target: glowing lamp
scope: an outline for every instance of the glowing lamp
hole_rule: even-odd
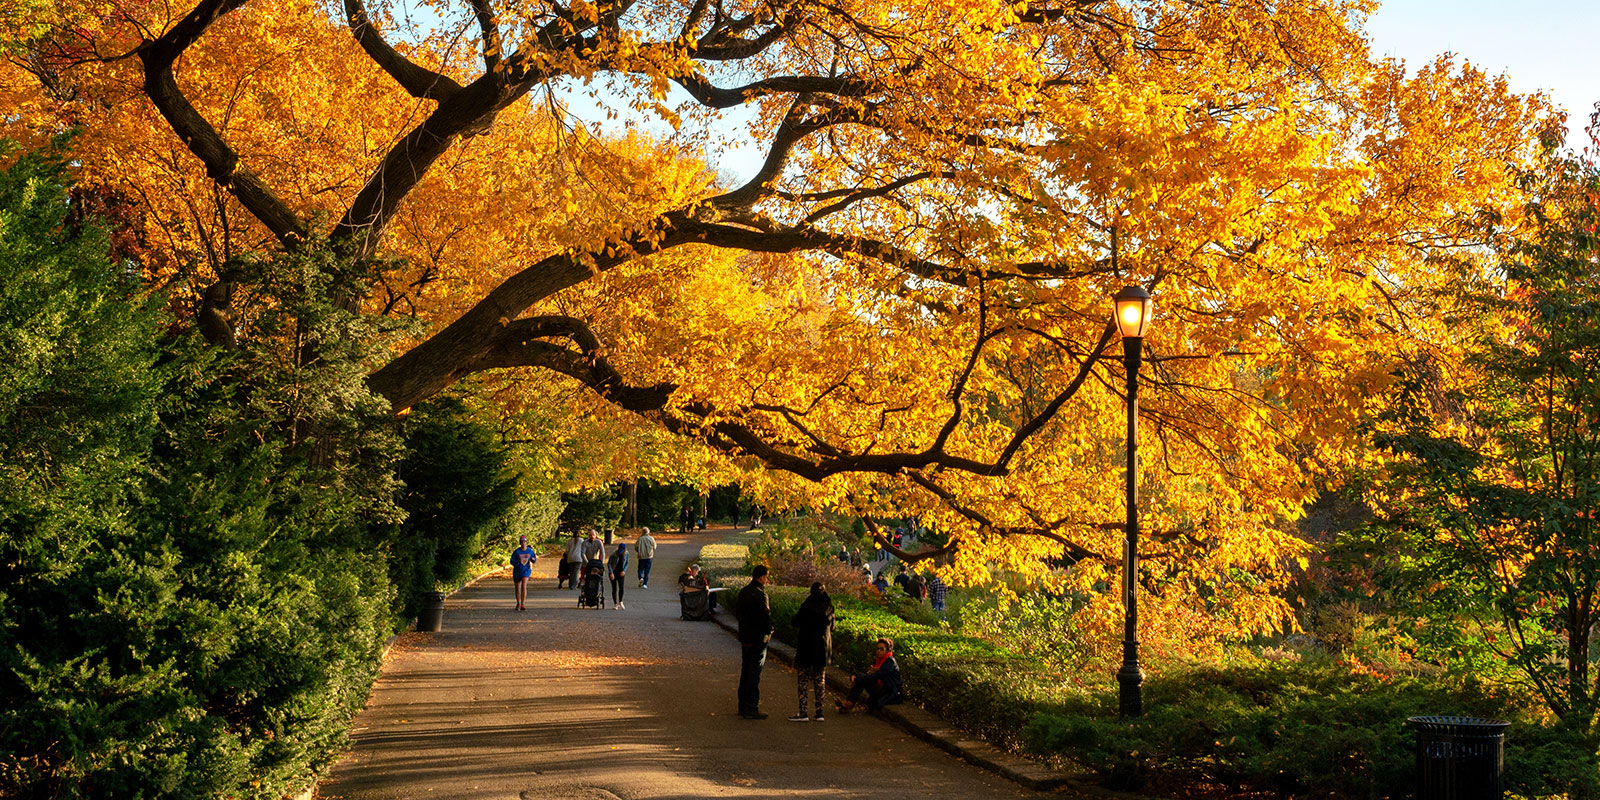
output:
[[[1126,286],[1113,297],[1116,322],[1122,337],[1127,338],[1143,338],[1148,330],[1153,310],[1151,297],[1146,290],[1138,286]]]

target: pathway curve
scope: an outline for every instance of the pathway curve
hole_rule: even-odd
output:
[[[508,573],[486,578],[449,599],[442,633],[403,635],[391,650],[367,707],[354,721],[352,750],[318,788],[318,797],[381,800],[416,798],[557,798],[561,800],[791,796],[942,800],[1041,796],[948,754],[873,716],[830,714],[824,723],[789,723],[795,700],[795,673],[769,657],[761,685],[766,720],[744,720],[735,711],[740,649],[735,639],[713,623],[680,621],[675,582],[690,556],[730,532],[726,529],[684,536],[661,536],[650,589],[627,588],[625,609],[577,609],[575,592],[555,588],[553,557],[537,564],[525,612],[516,613]]]

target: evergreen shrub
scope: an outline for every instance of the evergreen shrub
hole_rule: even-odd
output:
[[[28,154],[0,172],[0,698],[0,797],[278,797],[300,791],[344,746],[349,720],[364,702],[376,670],[391,594],[373,521],[398,520],[391,467],[397,448],[383,421],[388,408],[365,393],[360,366],[330,344],[321,363],[290,368],[294,340],[269,329],[298,317],[305,342],[360,323],[325,300],[330,286],[307,278],[326,274],[316,249],[269,263],[236,265],[240,276],[278,294],[277,313],[259,315],[236,351],[206,347],[160,309],[164,298],[143,296],[139,264],[114,254],[104,230],[75,221],[60,154]]]

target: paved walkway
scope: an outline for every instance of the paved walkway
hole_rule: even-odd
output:
[[[650,590],[628,586],[625,609],[576,609],[576,593],[555,587],[553,558],[536,565],[526,612],[516,613],[508,573],[483,579],[449,599],[442,633],[403,635],[392,648],[370,701],[353,725],[353,750],[318,788],[319,798],[558,798],[562,800],[789,796],[943,800],[1041,796],[930,745],[874,716],[830,714],[824,723],[786,721],[795,704],[795,674],[769,657],[761,689],[767,721],[743,720],[735,712],[739,654],[737,641],[716,624],[680,621],[675,579],[700,546],[727,536],[727,530],[661,538]]]

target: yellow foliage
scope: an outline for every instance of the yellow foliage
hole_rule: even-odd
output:
[[[1287,532],[1322,478],[1354,459],[1351,433],[1387,384],[1396,353],[1418,344],[1451,347],[1447,317],[1429,303],[1434,289],[1477,269],[1476,217],[1514,218],[1519,192],[1506,167],[1527,159],[1549,108],[1446,56],[1407,78],[1401,65],[1370,58],[1361,28],[1372,2],[1107,2],[1063,7],[1001,2],[728,2],[706,16],[680,0],[615,3],[502,4],[483,30],[467,4],[434,3],[438,26],[405,32],[393,7],[369,12],[412,65],[491,96],[414,177],[382,169],[467,91],[442,102],[403,91],[320,5],[278,0],[231,9],[184,53],[176,78],[187,99],[298,220],[322,229],[383,236],[376,253],[392,259],[365,302],[373,312],[416,316],[427,328],[410,353],[456,353],[396,360],[373,375],[381,391],[395,371],[432,372],[399,406],[460,380],[549,447],[541,477],[554,486],[594,484],[620,475],[668,474],[706,484],[739,476],[777,503],[921,517],[958,540],[948,577],[983,581],[994,569],[1087,591],[1110,580],[1119,561],[1124,375],[1106,328],[1112,292],[1136,282],[1156,296],[1141,396],[1146,575],[1165,623],[1240,635],[1272,628],[1288,615],[1273,593],[1303,561],[1308,546]],[[79,126],[83,178],[142,201],[158,277],[183,276],[197,294],[237,256],[285,245],[259,218],[269,206],[212,183],[188,145],[145,99],[139,58],[114,57],[170,30],[188,7],[124,4],[73,15],[25,74],[12,64],[0,77],[12,136]],[[578,352],[574,337],[532,336],[570,349],[559,368],[505,372],[490,354],[516,323],[559,316],[579,321],[598,343]],[[595,136],[534,87],[581,84],[614,109],[665,119],[674,136]],[[770,147],[772,165],[742,189],[705,164],[748,136]],[[664,387],[664,402],[627,414],[618,387]],[[762,465],[842,466],[813,480],[755,470]],[[905,465],[849,466],[898,452]],[[617,373],[609,383],[584,370],[598,363]],[[1119,600],[1100,592],[1107,620]]]

